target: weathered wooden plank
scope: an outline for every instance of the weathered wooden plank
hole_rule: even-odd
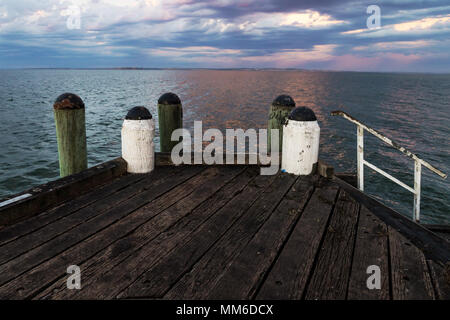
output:
[[[0,282],[2,285],[11,280],[44,261],[51,258],[101,230],[117,221],[156,198],[198,173],[203,168],[195,167],[184,169],[179,175],[172,176],[160,182],[150,186],[146,191],[106,212],[94,218],[87,223],[82,224],[73,229],[69,232],[55,238],[41,246],[37,247],[17,258],[7,263],[0,266]],[[0,298],[5,290],[9,295],[8,289],[3,290],[4,287],[0,287]],[[28,289],[20,292],[25,293]],[[148,218],[150,220],[151,214]]]
[[[354,300],[385,300],[390,298],[389,281],[389,264],[388,235],[387,226],[375,216],[365,207],[361,207],[352,265],[347,298]],[[367,267],[374,265],[380,268],[380,289],[369,289],[367,285],[367,280],[372,273],[367,274]]]
[[[356,173],[344,172],[338,172],[340,173],[335,173],[335,177],[339,178],[353,187],[357,188],[357,177]]]
[[[444,266],[442,266],[430,260],[427,260],[433,285],[435,289],[435,295],[437,299],[446,300],[450,300],[450,263]]]
[[[85,193],[93,188],[112,180],[115,177],[122,175],[126,173],[126,163],[122,158],[118,158],[88,169],[76,174],[59,179],[33,188],[24,192],[11,196],[11,198],[28,193],[32,195],[24,199],[5,206],[0,209],[0,226],[6,226],[44,211],[63,202]]]
[[[434,231],[433,232],[440,237],[448,242],[450,242],[450,233],[446,232]]]
[[[317,173],[321,176],[327,178],[332,178],[334,175],[334,167],[321,160],[318,161],[317,169]]]
[[[381,259],[384,266],[388,260],[383,260],[381,252],[388,250],[385,237],[379,229],[386,228],[384,222],[373,216],[364,216],[365,208],[355,222],[353,260],[348,266],[347,257],[351,246],[345,251],[343,247],[351,233],[342,231],[338,236],[334,228],[325,231],[335,196],[328,202],[325,196],[317,196],[317,191],[332,187],[336,196],[337,186],[323,178],[310,199],[318,197],[318,202],[330,206],[325,220],[308,202],[300,219],[297,214],[283,219],[284,203],[298,202],[301,197],[291,198],[291,191],[275,207],[266,195],[275,191],[282,193],[285,185],[273,183],[266,189],[273,177],[256,177],[255,184],[267,186],[260,188],[254,186],[250,176],[244,177],[239,168],[221,166],[219,171],[237,170],[226,181],[221,174],[203,179],[196,175],[170,187],[162,180],[155,185],[150,181],[148,190],[138,188],[129,196],[138,198],[143,204],[131,209],[134,204],[119,207],[128,212],[124,213],[104,206],[111,206],[106,189],[111,188],[120,195],[130,184],[119,187],[122,178],[30,219],[32,225],[27,228],[25,222],[17,224],[19,233],[14,236],[14,224],[0,231],[0,283],[6,279],[0,287],[0,298],[50,298],[54,299],[135,297],[194,298],[253,298],[264,299],[327,298],[340,299],[347,283],[347,299],[389,299],[387,279],[382,266],[382,290],[367,290],[366,261]],[[396,238],[389,235],[392,286],[397,285],[399,293],[392,287],[393,298],[402,299],[423,299],[416,293],[418,285],[424,287],[429,298],[449,299],[448,270],[432,260],[426,261],[421,249],[414,247],[415,260],[408,261],[404,257],[411,256],[408,245],[400,244],[396,247],[390,243]],[[82,266],[83,289],[79,291],[65,289],[66,269],[71,263]],[[315,280],[318,268],[328,263],[330,272],[345,268],[338,265],[347,265],[347,279],[342,274],[322,276],[324,281]],[[165,168],[169,171],[178,170],[182,173],[187,169],[202,171],[203,167],[188,166]],[[324,288],[317,297],[311,292],[314,281]],[[342,230],[349,229],[351,218],[340,217]],[[106,219],[96,219],[100,209],[113,216]],[[150,188],[159,194],[153,201],[148,199]],[[417,276],[412,285],[408,275],[411,271]],[[94,201],[94,195],[103,190],[103,197]],[[308,260],[305,267],[297,260],[300,251],[302,261]],[[336,288],[324,285],[338,279]],[[445,247],[434,256],[445,257]],[[292,246],[294,236],[301,237],[304,244],[299,240]],[[335,210],[329,223],[332,228],[336,214]],[[77,215],[79,211],[88,210],[85,216]],[[337,202],[336,208],[350,206]],[[317,251],[323,238],[323,250]],[[420,277],[422,269],[423,282],[417,281]],[[318,230],[317,235],[311,234],[313,229]],[[10,256],[24,252],[21,257]],[[395,275],[394,268],[402,270]],[[179,190],[183,199],[178,201]],[[309,209],[310,217],[309,226],[307,218]],[[300,225],[303,229],[301,233],[297,231]],[[407,229],[407,234],[412,233],[412,228]],[[399,234],[401,241],[408,241]],[[335,292],[325,293],[326,288]],[[218,182],[224,184],[216,189]],[[9,273],[12,278],[3,278]]]
[[[106,247],[156,216],[164,210],[191,193],[195,188],[209,179],[216,177],[217,170],[210,168],[198,174],[203,169],[199,167],[194,167],[183,170],[178,176],[167,180],[181,179],[177,186],[169,191],[162,185],[157,185],[154,187],[163,187],[162,193],[152,196],[144,192],[140,197],[149,198],[150,203],[140,207],[136,207],[132,210],[124,218],[109,225],[98,232],[92,234],[87,238],[82,241],[75,244],[67,250],[59,254],[37,266],[29,272],[22,275],[0,288],[0,298],[2,294],[15,298],[27,298],[37,293],[39,289],[48,286],[48,283],[54,281],[63,275],[67,266],[67,262],[70,261],[74,264],[80,264]],[[19,292],[14,291],[14,287],[22,287],[22,284],[24,289]],[[53,270],[51,273],[47,270]],[[187,172],[191,173],[187,176]],[[111,212],[115,213],[114,209]]]
[[[276,257],[280,248],[287,238],[302,212],[314,189],[313,180],[318,176],[308,176],[299,178],[266,222],[226,270],[222,272],[222,276],[215,272],[218,279],[215,286],[208,292],[201,284],[195,283],[197,292],[207,292],[206,297],[210,299],[251,299],[254,295],[261,284],[265,275]],[[210,268],[200,271],[204,273],[210,273]],[[184,298],[189,298],[189,296],[184,296]]]
[[[107,184],[88,192],[88,193],[67,202],[57,207],[27,219],[4,228],[0,230],[0,246],[23,236],[47,225],[78,210],[91,204],[136,182],[147,177],[147,175],[125,175],[117,178],[110,183]]]
[[[173,284],[206,252],[213,246],[215,242],[223,236],[226,232],[252,205],[260,196],[264,190],[269,191],[273,190],[271,183],[275,180],[280,180],[280,176],[258,176],[255,180],[246,187],[243,192],[229,202],[216,214],[198,229],[185,244],[176,248],[171,254],[152,266],[147,266],[146,271],[134,276],[135,281],[118,295],[119,298],[144,296],[149,297],[161,297],[169,288]],[[124,265],[122,269],[128,267]]]
[[[221,164],[229,166],[230,165],[262,165],[259,159],[258,154],[240,153],[234,153],[231,159],[229,153],[228,155],[224,153],[220,153],[220,157],[218,153],[217,157],[221,158]],[[156,152],[155,155],[155,161],[156,165],[161,166],[167,165],[171,166],[174,165],[171,158],[171,153],[163,152]],[[190,154],[190,158],[189,163],[184,163],[187,165],[210,165],[205,162],[203,156],[192,152]],[[201,163],[195,163],[195,158],[201,159]],[[279,163],[281,163],[281,152],[279,158]],[[253,161],[254,158],[257,161]],[[212,154],[215,155],[215,152]],[[229,158],[229,160],[226,159]]]
[[[450,233],[450,225],[436,224],[422,224],[423,226],[432,231],[435,232]]]
[[[250,165],[265,166],[266,164],[261,164],[258,154],[241,153],[235,153],[231,159],[228,154],[220,153],[222,164],[227,165]],[[330,165],[319,159],[314,171],[318,170],[318,173],[325,177],[330,178],[334,175],[334,168]],[[165,152],[155,152],[155,161],[156,165],[161,166],[169,165],[170,166],[174,165],[171,158],[171,153]],[[194,164],[195,154],[193,151],[190,155],[190,164]],[[205,165],[209,165],[204,162],[203,157],[198,157],[196,158],[201,158],[202,163],[198,164]],[[281,152],[279,155],[279,163],[281,163]],[[256,159],[256,162],[253,162],[253,159]],[[270,151],[268,156],[270,157]],[[227,157],[229,159],[227,162]]]
[[[433,289],[425,258],[423,253],[409,241],[389,225],[388,229],[389,233],[389,240],[391,268],[392,293],[395,300],[414,300],[418,299],[423,300],[433,299],[435,298]]]
[[[265,191],[261,197],[227,232],[195,265],[190,271],[183,276],[165,296],[165,298],[174,299],[204,299],[208,297],[209,289],[213,287],[221,277],[233,260],[246,245],[264,222],[264,226],[271,215],[283,197],[294,180],[293,176],[283,174],[272,186],[270,189]],[[293,221],[297,212],[290,215],[286,214],[286,220]],[[277,232],[282,232],[282,230],[277,230]],[[300,186],[296,183],[295,187]],[[283,187],[277,187],[278,184]],[[281,178],[285,179],[284,183]]]
[[[26,283],[26,289],[21,291],[21,295],[32,295],[49,282],[52,282],[63,274],[47,273],[49,269],[64,270],[68,261],[75,261],[80,266],[88,259],[106,249],[110,256],[114,257],[124,251],[130,250],[134,251],[134,241],[142,246],[183,216],[189,213],[191,209],[204,200],[214,190],[240,172],[244,168],[229,168],[220,170],[216,167],[211,167],[166,193],[157,199],[89,238],[36,268],[29,274],[13,282]],[[98,268],[112,269],[111,261],[99,259],[98,263],[104,265]],[[89,289],[76,292],[71,292],[77,297],[90,293]],[[84,268],[83,277],[90,274]],[[110,283],[104,293],[108,293],[111,288]],[[115,241],[119,240],[117,244],[110,247]],[[224,182],[216,182],[217,178]],[[14,283],[10,283],[10,287],[14,287]],[[132,232],[132,236],[126,236]],[[98,295],[91,298],[99,298]],[[125,258],[128,255],[124,253]],[[0,289],[1,294],[3,288]]]
[[[442,238],[447,241],[450,242],[450,224],[448,225],[428,224],[421,224],[422,226],[441,237]]]
[[[369,212],[370,211],[384,222],[398,231],[410,241],[414,245],[421,250],[422,250],[426,258],[434,261],[438,261],[444,264],[450,261],[450,243],[444,240],[440,237],[427,229],[404,216],[357,189],[339,178],[335,178],[334,181],[353,197],[357,201],[368,208]]]
[[[300,218],[263,284],[256,298],[266,300],[277,299],[301,299],[307,283],[316,256],[333,207],[338,190],[338,187],[330,182],[325,181],[323,185],[319,185],[315,190],[307,204]]]
[[[217,177],[204,183],[195,191],[161,213],[154,219],[142,225],[130,234],[120,239],[80,265],[83,272],[83,291],[66,290],[65,276],[34,298],[39,299],[63,299],[86,298],[99,298],[106,292],[110,292],[111,288],[120,285],[120,280],[111,279],[111,281],[102,282],[102,275],[145,245],[145,251],[153,251],[149,259],[157,259],[171,251],[174,247],[183,243],[184,239],[219,209],[236,194],[240,192],[256,174],[256,168],[242,168],[240,170],[236,168],[226,170],[229,174],[220,177],[225,185],[220,188],[222,182],[216,182]],[[111,229],[112,233],[120,232],[125,227],[118,225],[118,231]],[[205,196],[216,191],[218,191],[205,201]],[[76,250],[80,252],[86,252],[82,245]],[[108,238],[108,235],[97,234],[96,237]],[[185,215],[173,225],[176,218]],[[227,183],[228,178],[233,176],[232,180]],[[233,177],[234,171],[238,175]],[[170,223],[173,226],[167,227]],[[157,209],[152,207],[152,211]]]
[[[309,300],[313,299],[328,300],[341,300],[346,298],[351,266],[355,238],[360,205],[345,192],[341,189],[331,218],[319,256],[308,286],[305,298]]]
[[[166,179],[171,175],[176,175],[178,171],[168,170],[171,168],[165,167],[146,175],[146,178],[128,186],[117,193],[110,194],[98,199],[96,202],[58,220],[45,226],[14,241],[0,247],[0,265],[58,236],[70,230],[83,223],[87,223],[92,219],[101,214],[140,193],[153,184],[157,184]]]

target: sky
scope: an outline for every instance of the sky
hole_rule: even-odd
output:
[[[306,1],[280,0],[95,0],[43,0],[35,1],[13,0],[0,0],[0,68],[97,68],[120,67],[175,68],[295,68],[319,70],[399,72],[421,72],[450,73],[450,2],[446,0],[375,0],[365,1],[343,0]]]

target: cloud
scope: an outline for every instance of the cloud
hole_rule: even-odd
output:
[[[282,68],[299,67],[313,61],[321,61],[328,60],[333,58],[332,54],[337,45],[317,45],[310,49],[285,49],[262,55],[255,54],[255,50],[247,50],[225,49],[213,47],[185,47],[181,48],[169,47],[154,49],[150,49],[146,51],[149,55],[168,57],[177,61],[199,62],[206,63],[219,63],[223,66],[230,67],[255,67],[263,65],[267,67],[275,67]]]
[[[408,66],[422,59],[422,57],[417,55],[408,55],[388,52],[380,56],[367,57],[348,54],[336,57],[328,66],[331,70],[346,70],[350,71],[352,70],[359,71],[357,70],[378,71],[403,71],[408,70]]]
[[[189,59],[192,57],[196,57],[200,55],[211,55],[216,56],[234,55],[238,55],[242,53],[242,50],[228,49],[224,49],[207,46],[192,46],[190,47],[177,48],[175,47],[163,47],[155,49],[151,49],[145,50],[150,54],[156,56],[162,56],[180,58],[185,59]]]
[[[438,29],[443,27],[447,30],[450,25],[450,13],[449,15],[443,16],[429,17],[418,20],[407,22],[396,24],[392,26],[394,30],[403,32],[406,31],[411,32],[409,31],[414,31],[434,29]]]
[[[324,28],[345,22],[314,10],[305,10],[286,13],[282,12],[254,12],[233,18],[217,17],[215,8],[230,5],[240,5],[233,1],[216,1],[212,3],[196,3],[192,1],[178,0],[131,0],[127,1],[115,0],[79,0],[43,1],[41,9],[34,6],[27,8],[23,0],[18,0],[18,4],[8,0],[4,10],[0,10],[0,16],[10,17],[0,25],[0,33],[13,32],[44,33],[49,31],[62,33],[66,32],[66,22],[70,7],[80,7],[83,30],[109,30],[128,25],[133,27],[135,31],[145,26],[159,30],[155,32],[147,32],[147,35],[163,35],[167,36],[172,32],[191,30],[199,30],[208,34],[241,31],[239,32],[261,34],[268,30],[276,28]],[[9,11],[21,14],[8,15]]]
[[[340,34],[347,35],[357,35],[363,37],[378,37],[410,34],[419,35],[437,33],[448,33],[450,30],[450,14],[446,15],[441,15],[423,18],[421,19],[398,23],[394,24],[386,25],[376,29],[369,29],[369,28],[344,31]]]
[[[267,65],[271,67],[287,68],[296,67],[300,67],[314,61],[325,61],[333,58],[332,54],[337,45],[316,45],[311,49],[285,49],[269,54],[262,56],[248,56],[240,59],[253,65]]]
[[[433,56],[426,54],[407,54],[398,52],[386,51],[381,55],[374,54],[373,49],[369,55],[349,54],[336,54],[337,45],[316,45],[309,49],[283,49],[259,55],[257,50],[243,50],[225,49],[213,47],[193,47],[173,48],[175,47],[146,50],[146,53],[154,57],[162,57],[169,58],[173,63],[182,62],[188,62],[195,65],[199,64],[204,67],[215,67],[218,65],[229,68],[257,68],[263,66],[269,68],[300,68],[305,67],[320,68],[330,70],[352,70],[356,71],[360,70],[375,71],[405,71],[412,65],[426,59],[433,58]],[[395,42],[393,43],[380,43],[375,45],[386,50],[390,50],[406,46],[406,43]],[[413,45],[425,47],[426,43],[417,42]],[[369,48],[361,48],[356,52],[366,50]]]
[[[296,13],[291,13],[285,14],[281,17],[281,21],[280,25],[283,26],[287,25],[292,26],[308,28],[323,27],[328,27],[333,25],[346,23],[346,21],[333,19],[332,17],[326,14],[321,14],[317,11],[307,10],[302,12]]]
[[[443,0],[418,1],[408,0],[385,0],[379,2],[382,16],[382,27],[376,30],[365,29],[367,2],[358,0],[295,1],[291,0],[51,0],[29,1],[25,0],[2,0],[0,7],[0,67],[29,66],[28,61],[46,66],[59,65],[74,67],[116,66],[131,65],[146,67],[288,67],[363,70],[400,66],[412,71],[420,69],[424,62],[429,70],[450,71],[450,44],[447,40],[450,29],[449,5]],[[81,15],[81,30],[67,29],[67,20],[70,15],[69,6],[78,5]],[[53,57],[65,57],[58,61]],[[33,58],[39,53],[40,59]]]
[[[330,15],[319,13],[321,12],[310,10],[287,13],[276,12],[272,13],[262,13],[260,12],[241,16],[238,18],[233,20],[221,19],[208,19],[203,25],[203,27],[208,29],[208,33],[215,33],[234,32],[239,31],[246,34],[262,35],[275,29],[279,30],[285,28],[318,29],[328,28],[340,24],[344,24],[347,22],[345,21],[333,19]]]
[[[352,49],[356,51],[369,50],[385,51],[388,50],[406,49],[428,47],[439,44],[441,42],[434,40],[416,40],[412,41],[400,41],[382,42],[374,43],[369,45],[363,46],[357,46]]]
[[[52,32],[63,33],[67,31],[66,24],[68,10],[72,7],[78,7],[80,11],[84,30],[89,30],[106,29],[118,23],[133,23],[155,21],[167,21],[175,19],[179,11],[175,8],[187,2],[178,0],[130,0],[126,1],[116,0],[64,0],[58,1],[44,0],[40,1],[40,5],[23,0],[12,1],[10,0],[4,0],[5,4],[0,12],[0,17],[2,10],[9,18],[2,22],[0,26],[0,33],[11,32],[30,32],[39,33]]]

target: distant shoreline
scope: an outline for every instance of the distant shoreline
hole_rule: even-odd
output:
[[[430,72],[398,71],[363,71],[341,70],[329,70],[313,69],[291,68],[164,68],[132,67],[116,67],[94,68],[79,68],[63,67],[59,68],[49,67],[25,67],[21,68],[0,68],[0,71],[9,70],[94,70],[119,70],[142,71],[150,71],[154,70],[159,71],[191,71],[189,70],[212,71],[291,71],[314,72],[324,72],[347,73],[372,73],[395,74],[420,74],[443,75],[450,75],[450,72]]]

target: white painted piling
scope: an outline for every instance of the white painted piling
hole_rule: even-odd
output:
[[[149,111],[144,107],[135,107],[129,111],[123,123],[121,134],[122,136],[122,157],[127,163],[127,172],[132,173],[146,173],[150,172],[154,169],[155,161],[155,155],[153,139],[155,135],[155,124]]]
[[[320,137],[320,128],[314,113],[311,109],[304,107],[300,107],[293,110],[289,116],[287,122],[283,128],[282,164],[282,168],[285,172],[297,175],[308,175],[312,173],[318,160]]]

